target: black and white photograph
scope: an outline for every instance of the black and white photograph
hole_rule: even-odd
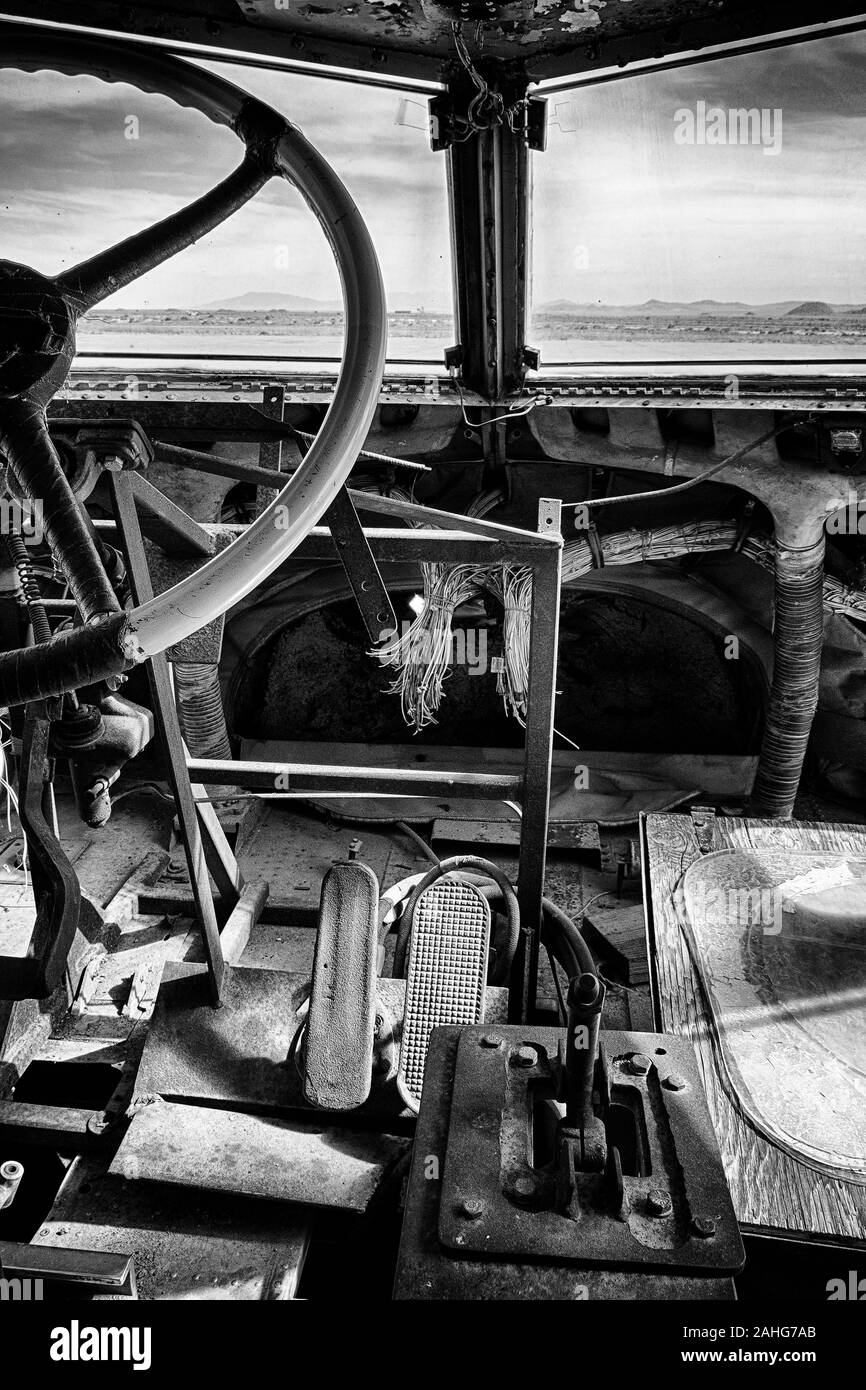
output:
[[[315,1373],[385,1324],[412,1337],[410,1362],[469,1375],[464,1351],[542,1346],[535,1304],[574,1304],[560,1324],[585,1376],[803,1364],[837,1385],[836,1359],[862,1354],[866,1292],[866,10],[839,0],[9,0],[0,14],[0,1377],[22,1388],[99,1372],[222,1376]],[[471,1322],[478,1303],[506,1305],[498,1330]]]

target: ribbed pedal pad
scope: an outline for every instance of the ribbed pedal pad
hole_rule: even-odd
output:
[[[401,1054],[397,1082],[403,1100],[416,1111],[420,1104],[426,1058],[431,1030],[438,1025],[468,1025],[483,1021],[491,911],[486,900],[474,886],[442,879],[434,883],[419,897],[414,910],[409,949]]]

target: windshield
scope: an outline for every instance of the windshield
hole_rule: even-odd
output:
[[[3,181],[3,255],[50,274],[66,268],[176,210],[220,180],[241,161],[242,145],[230,131],[161,97],[95,79],[4,71],[0,77],[0,175]],[[109,299],[82,321],[78,342],[80,355],[254,359],[339,359],[342,349],[342,312],[339,279],[327,240],[301,197],[284,180],[273,180],[256,198],[208,236]],[[423,96],[330,79],[225,65],[206,65],[289,116],[333,165],[350,190],[368,224],[382,265],[390,314],[390,359],[441,361],[443,349],[455,340],[445,159],[430,150]]]
[[[561,362],[856,359],[866,355],[866,277],[862,266],[866,212],[866,35],[857,33],[549,94],[548,150],[534,155],[532,343],[542,351],[542,364]]]

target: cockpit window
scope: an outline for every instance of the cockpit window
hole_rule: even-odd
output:
[[[53,274],[175,211],[226,176],[240,161],[243,146],[229,131],[161,97],[95,79],[15,72],[0,77],[0,174],[3,184],[3,256]],[[284,180],[276,180],[210,235],[106,301],[81,322],[78,339],[80,354],[246,359],[339,359],[342,351],[341,292],[334,261],[321,229],[301,198]],[[424,96],[325,78],[214,64],[221,75],[282,111],[299,126],[339,172],[369,225],[382,267],[391,318],[389,354],[392,360],[442,361],[443,349],[455,340],[445,160],[430,150]]]
[[[866,211],[866,35],[860,33],[549,93],[548,149],[534,156],[532,344],[542,350],[542,362],[834,360],[866,357],[866,277],[862,271]]]

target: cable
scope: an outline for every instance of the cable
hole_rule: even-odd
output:
[[[505,412],[490,419],[476,422],[471,421],[468,417],[461,383],[456,367],[451,367],[450,374],[459,396],[464,423],[473,430],[479,430],[500,422],[517,418],[527,415],[539,404],[550,404],[553,398],[549,394],[543,393],[535,395],[528,403],[519,406],[516,404]]]
[[[430,473],[433,469],[427,465],[367,450],[361,450],[358,455],[359,459],[386,464],[394,468],[400,468],[418,474]],[[315,442],[316,435],[305,432],[291,426],[290,433],[310,445]]]
[[[403,820],[398,820],[394,823],[401,833],[411,840],[421,851],[424,857],[436,865],[440,865],[441,861],[432,848],[423,838],[423,837]]]
[[[567,1022],[567,1012],[564,998],[558,975],[557,964],[549,943],[545,943],[545,950],[547,955],[557,997],[560,1015],[561,1019],[563,1023]]]
[[[803,419],[786,422],[771,429],[723,460],[684,482],[669,487],[619,496],[590,499],[574,502],[562,502],[563,507],[593,507],[648,500],[660,497],[666,497],[683,492],[696,486],[739,461],[764,443],[784,432],[797,426],[811,421],[814,417],[808,416]]]
[[[520,911],[515,891],[505,873],[495,864],[478,856],[468,855],[458,855],[443,860],[431,867],[414,887],[401,916],[398,929],[393,968],[394,978],[401,978],[405,973],[409,941],[415,907],[422,893],[442,876],[455,871],[479,873],[492,880],[503,896],[508,916],[509,938],[504,955],[508,962],[507,971],[503,965],[502,972],[506,977],[517,946],[520,926]]]

